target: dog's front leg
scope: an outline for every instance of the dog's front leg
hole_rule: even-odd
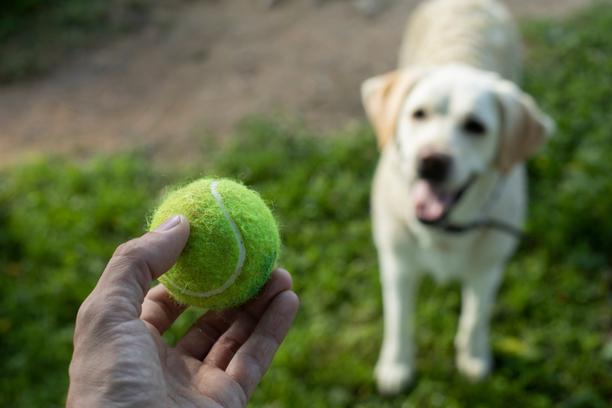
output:
[[[491,314],[497,290],[503,271],[503,266],[499,265],[491,269],[468,275],[464,278],[462,286],[462,306],[458,332],[455,339],[456,353],[456,363],[459,371],[472,380],[479,380],[487,376],[491,369],[491,356],[489,340],[489,330]]]
[[[383,297],[384,319],[384,337],[381,351],[375,372],[379,390],[382,394],[396,394],[402,391],[411,383],[414,373],[414,359],[415,347],[413,341],[413,319],[415,298],[419,278],[417,274],[409,270],[410,261],[397,249],[379,251]]]

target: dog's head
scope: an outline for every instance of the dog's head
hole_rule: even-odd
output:
[[[417,68],[397,71],[367,80],[362,86],[362,97],[366,112],[375,129],[381,149],[396,148],[400,157],[401,172],[411,190],[416,215],[421,221],[433,223],[444,218],[478,175],[495,170],[506,174],[516,164],[524,160],[536,151],[554,128],[553,121],[538,108],[531,97],[520,90],[517,86],[493,73],[458,65],[431,69]]]

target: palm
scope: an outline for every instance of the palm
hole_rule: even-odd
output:
[[[141,318],[147,328],[134,334],[138,337],[144,337],[136,342],[146,341],[145,336],[149,338],[149,349],[159,357],[153,360],[160,375],[160,383],[141,384],[150,395],[156,395],[156,390],[165,389],[167,393],[166,398],[177,405],[212,406],[244,406],[273,356],[262,351],[278,347],[281,336],[275,334],[278,328],[282,330],[285,305],[273,298],[280,292],[291,288],[290,275],[276,270],[261,296],[241,308],[219,312],[210,312],[201,317],[175,347],[168,346],[160,336],[184,309],[169,298],[163,286],[154,287],[145,298]]]
[[[148,325],[140,331],[134,334],[132,342],[134,351],[141,355],[142,359],[137,364],[141,368],[145,365],[149,366],[148,370],[159,381],[151,382],[149,378],[142,378],[135,384],[131,380],[133,392],[142,396],[148,396],[146,401],[139,400],[140,403],[146,403],[150,406],[187,406],[208,407],[219,406],[217,394],[222,393],[226,390],[233,392],[237,390],[244,395],[238,384],[219,367],[204,365],[201,361],[178,348],[167,345],[155,327]],[[209,383],[219,384],[213,388],[207,388]]]

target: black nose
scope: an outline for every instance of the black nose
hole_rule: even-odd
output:
[[[452,158],[450,156],[443,154],[430,154],[421,158],[418,165],[418,176],[421,178],[434,183],[440,183],[445,181],[449,174],[452,162]]]

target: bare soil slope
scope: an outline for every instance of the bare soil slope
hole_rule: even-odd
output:
[[[45,152],[87,153],[145,146],[152,149],[160,159],[189,158],[203,130],[220,137],[228,134],[237,121],[251,114],[285,113],[303,119],[312,127],[326,129],[341,126],[348,120],[363,117],[359,100],[359,84],[367,77],[393,68],[406,18],[418,0],[399,0],[374,19],[362,17],[348,1],[328,1],[318,8],[308,1],[288,0],[268,11],[253,1],[234,0],[185,2],[185,4],[161,15],[144,29],[102,48],[82,53],[44,78],[0,88],[0,162],[14,162],[29,153]],[[550,16],[568,13],[585,4],[589,0],[507,0],[508,5],[517,16]]]

